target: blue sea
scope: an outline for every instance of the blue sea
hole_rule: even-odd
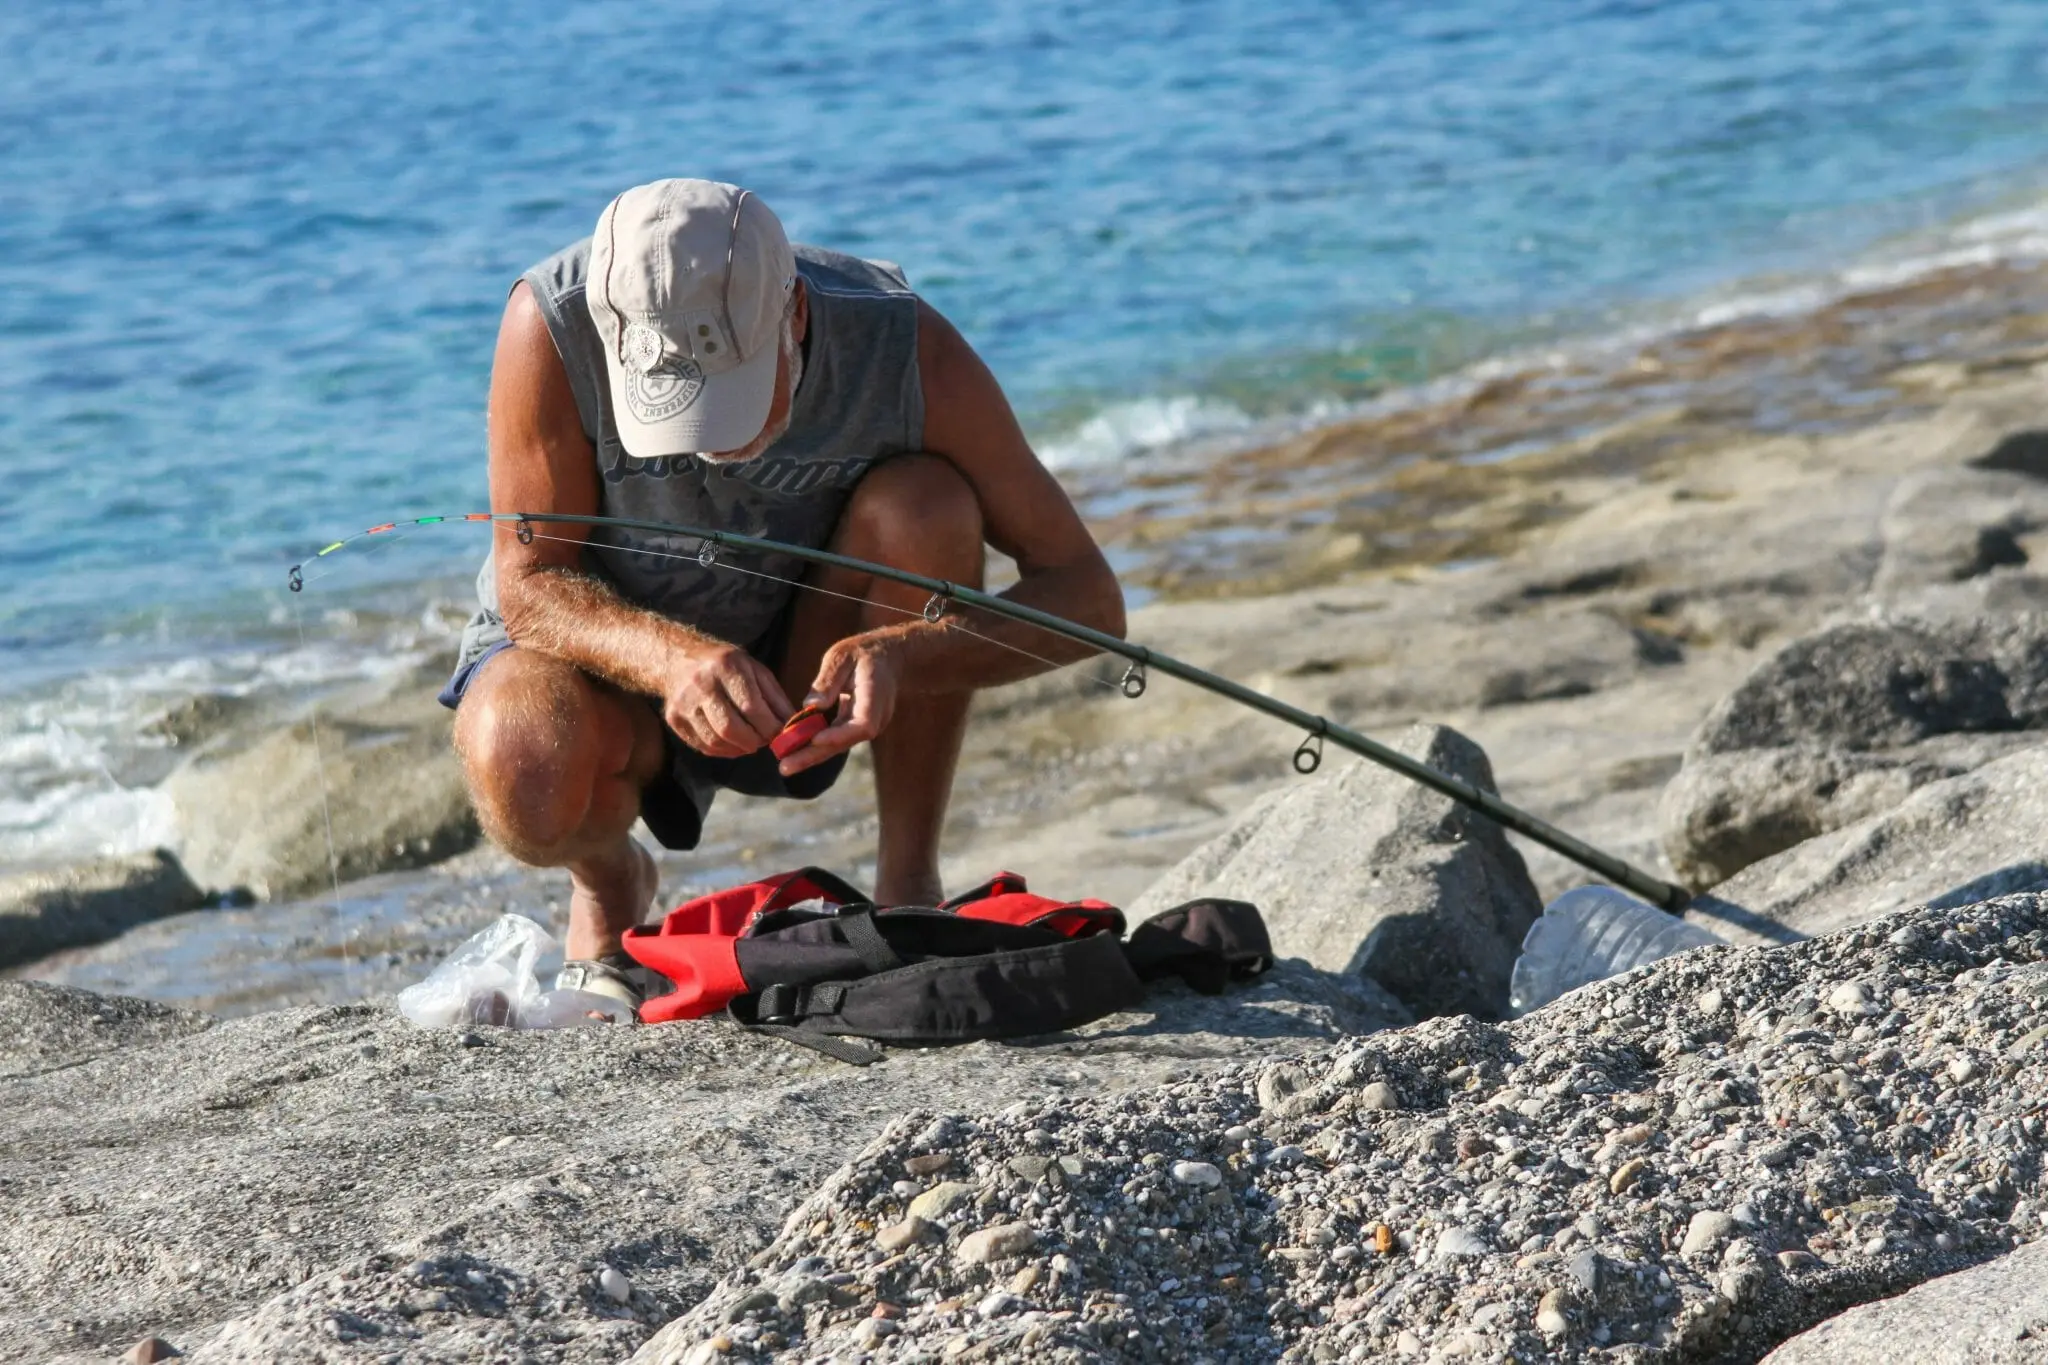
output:
[[[0,509],[0,864],[167,838],[137,727],[180,697],[408,666],[443,641],[456,606],[444,589],[480,551],[472,530],[420,535],[366,579],[441,586],[386,595],[376,629],[326,609],[303,646],[285,604],[284,567],[334,537],[394,517],[484,506],[483,404],[495,326],[507,287],[524,266],[583,234],[618,189],[669,174],[729,179],[757,190],[800,239],[892,260],[984,352],[1050,463],[1097,469],[1350,407],[1520,347],[1793,297],[1857,264],[2048,254],[2048,0],[1963,0],[1916,5],[1835,0],[1440,0],[1433,4],[1127,0],[1111,5],[990,0],[971,6],[862,3],[623,4],[15,0],[0,10]]]

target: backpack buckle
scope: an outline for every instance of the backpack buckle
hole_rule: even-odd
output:
[[[784,983],[776,983],[765,987],[758,994],[756,1005],[756,1021],[762,1024],[795,1024],[799,1018],[799,987]]]

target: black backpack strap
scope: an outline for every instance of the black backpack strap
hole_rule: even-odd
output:
[[[857,953],[863,966],[873,975],[904,967],[907,963],[888,943],[874,922],[872,907],[840,913],[836,919],[846,943]]]
[[[818,1030],[782,1024],[741,1024],[749,1031],[777,1037],[849,1064],[864,1066],[883,1060],[884,1054],[881,1049],[849,1041]]]

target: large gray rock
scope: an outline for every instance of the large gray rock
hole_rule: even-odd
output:
[[[383,870],[424,866],[473,846],[480,833],[451,740],[452,716],[426,696],[414,697],[266,732],[242,749],[200,756],[175,772],[163,785],[179,817],[183,861],[201,882],[213,888],[244,887],[262,900],[292,897]]]
[[[1508,980],[1522,938],[1542,907],[1521,857],[1494,822],[1387,769],[1363,761],[1270,794],[1253,805],[1232,828],[1199,849],[1147,890],[1131,910],[1135,920],[1201,895],[1246,900],[1260,906],[1279,955],[1299,957],[1324,970],[1366,974],[1422,1017],[1458,1013],[1500,1018],[1507,1006]],[[1479,746],[1445,727],[1417,724],[1394,745],[1413,758],[1486,789],[1496,789],[1490,764]]]
[[[1736,941],[1778,942],[1782,929],[1809,935],[1829,932],[1905,906],[1926,903],[1956,905],[2048,883],[2048,744],[2038,744],[1970,772],[1920,789],[1896,807],[1804,843],[1746,869],[1694,903],[1686,918]]]
[[[292,1010],[222,1022],[138,1002],[30,983],[0,981],[0,1058],[9,1074],[0,1111],[0,1360],[105,1361],[145,1334],[158,1334],[197,1361],[534,1359],[614,1363],[766,1240],[800,1194],[910,1107],[981,1113],[1062,1093],[1117,1094],[1408,1021],[1404,1010],[1365,984],[1284,962],[1260,982],[1212,999],[1174,987],[1155,991],[1141,1010],[1028,1044],[892,1051],[885,1063],[857,1069],[717,1020],[636,1029],[603,1027],[554,1033],[419,1030],[381,1003]],[[615,1305],[597,1285],[607,1264],[631,1281],[629,1301]]]
[[[1929,1281],[1898,1296],[1855,1308],[1787,1341],[1764,1358],[1765,1365],[1895,1365],[1903,1356],[1923,1365],[2004,1365],[2048,1361],[2048,1242],[2034,1242],[1986,1264]]]
[[[1708,715],[1691,744],[1680,772],[1664,793],[1659,812],[1665,851],[1680,879],[1697,888],[1709,887],[1786,848],[1896,805],[1919,787],[1949,778],[2035,742],[2019,733],[2048,726],[2048,615],[2028,612],[1947,621],[1883,620],[1837,624],[1799,640],[1762,664]]]
[[[206,898],[175,857],[164,850],[62,867],[24,871],[0,877],[0,968],[14,967],[63,949],[106,941],[137,925],[194,908]]]

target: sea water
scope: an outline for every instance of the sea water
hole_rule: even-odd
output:
[[[1327,413],[1516,348],[1626,326],[1806,307],[1847,282],[2048,249],[2048,2],[1969,0],[1922,6],[1818,0],[1332,2],[1211,0],[1044,3],[487,4],[17,0],[0,8],[0,515],[0,863],[168,838],[150,783],[169,760],[138,727],[177,698],[411,666],[443,643],[478,537],[449,529],[355,570],[378,595],[312,611],[303,646],[282,570],[335,537],[390,517],[484,505],[483,399],[504,292],[521,268],[585,233],[611,194],[667,174],[728,178],[758,190],[800,239],[895,261],[987,357],[1049,462],[1100,469]]]

